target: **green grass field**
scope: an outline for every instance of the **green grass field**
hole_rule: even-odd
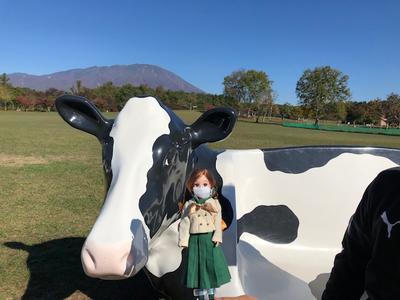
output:
[[[43,298],[56,299],[68,297],[72,299],[85,299],[101,293],[105,298],[108,290],[123,289],[123,282],[103,284],[103,281],[86,279],[82,273],[79,261],[79,248],[94,222],[101,207],[104,191],[100,145],[94,137],[74,129],[68,125],[55,113],[0,112],[0,299],[19,299],[27,291],[29,282],[29,298]],[[361,145],[400,148],[400,138],[391,136],[318,131],[312,130],[287,128],[277,125],[239,121],[233,133],[227,140],[209,146],[216,148],[264,148],[303,145]],[[200,113],[185,111],[177,112],[189,124],[198,117]],[[35,271],[35,277],[30,276]]]

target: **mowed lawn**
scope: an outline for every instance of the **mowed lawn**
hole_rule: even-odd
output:
[[[99,213],[104,195],[104,186],[101,162],[101,148],[96,138],[74,129],[68,125],[55,113],[0,112],[0,299],[20,299],[24,293],[27,298],[40,298],[57,299],[69,297],[73,299],[100,298],[115,298],[115,292],[127,288],[124,281],[108,282],[87,279],[82,272],[79,255],[80,247]],[[259,124],[239,120],[232,135],[225,141],[209,145],[214,148],[264,148],[303,145],[361,145],[400,148],[400,138],[388,136],[331,132],[289,128],[285,128],[279,125]],[[193,122],[201,113],[186,111],[176,112],[188,123]],[[134,299],[134,290],[127,291]]]

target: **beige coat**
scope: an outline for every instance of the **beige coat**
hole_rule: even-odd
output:
[[[194,200],[190,200],[185,203],[183,207],[181,219],[179,225],[179,240],[178,245],[182,247],[188,247],[188,243],[190,235],[191,234],[213,232],[212,241],[222,243],[221,214],[221,207],[219,201],[213,198],[210,198],[202,205],[197,204]]]

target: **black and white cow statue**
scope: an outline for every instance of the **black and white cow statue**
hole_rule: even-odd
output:
[[[194,299],[192,291],[183,287],[181,280],[186,251],[178,246],[179,201],[183,198],[185,180],[194,168],[207,168],[213,172],[220,187],[218,192],[223,210],[223,218],[229,227],[224,232],[222,246],[228,262],[232,280],[215,291],[217,296],[226,297],[247,294],[262,299],[319,299],[332,266],[335,254],[340,251],[342,237],[349,220],[369,182],[382,170],[399,165],[400,151],[395,149],[360,147],[300,147],[276,149],[232,150],[217,151],[209,149],[205,144],[225,139],[231,132],[236,121],[236,113],[230,108],[217,108],[207,111],[191,125],[186,125],[175,113],[153,97],[131,98],[114,120],[107,120],[92,103],[82,97],[63,95],[56,100],[57,110],[65,121],[74,127],[97,136],[103,148],[103,164],[106,177],[107,193],[100,213],[82,248],[81,257],[84,270],[88,276],[106,279],[120,279],[134,276],[139,270],[144,269],[154,287],[172,299]]]

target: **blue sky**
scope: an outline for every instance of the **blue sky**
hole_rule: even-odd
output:
[[[368,100],[378,97],[383,98],[391,92],[400,93],[400,1],[322,1],[285,1],[219,0],[183,1],[132,1],[70,0],[66,1],[0,0],[0,73],[23,72],[33,74],[46,74],[67,69],[119,64],[145,63],[158,65],[175,73],[206,92],[219,93],[223,91],[223,77],[240,68],[262,70],[266,72],[274,82],[273,87],[278,93],[278,102],[296,103],[295,87],[297,81],[305,69],[328,64],[350,76],[349,84],[354,100]]]

